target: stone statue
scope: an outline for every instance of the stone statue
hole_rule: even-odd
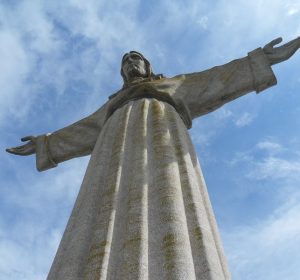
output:
[[[300,37],[278,47],[274,46],[283,40],[278,38],[266,45],[251,52],[245,57],[202,72],[180,75],[170,78],[154,74],[148,60],[141,54],[134,51],[125,54],[122,60],[121,73],[124,80],[124,87],[115,94],[95,113],[71,125],[49,134],[37,136],[28,136],[21,139],[28,142],[24,145],[8,149],[8,152],[18,155],[36,154],[37,169],[41,171],[54,167],[59,163],[73,158],[91,154],[91,158],[75,205],[47,279],[52,280],[75,280],[88,279],[115,280],[152,279],[188,280],[197,279],[213,280],[230,279],[229,273],[201,169],[187,130],[191,127],[193,119],[210,112],[230,101],[252,91],[259,92],[276,84],[276,79],[270,66],[286,60],[300,48]]]

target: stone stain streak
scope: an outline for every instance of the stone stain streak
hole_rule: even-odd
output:
[[[118,250],[119,258],[115,275],[108,279],[148,279],[148,246],[147,195],[148,186],[147,165],[147,144],[146,140],[147,126],[144,125],[147,119],[149,101],[145,99],[144,101],[139,103],[131,102],[128,106],[132,106],[128,129],[128,136],[131,140],[126,143],[125,159],[126,159],[124,167],[127,174],[122,186],[124,190],[124,196],[122,196],[122,213],[120,217],[124,222],[121,230],[123,235],[118,235],[119,241]],[[133,121],[137,118],[140,121]],[[130,137],[130,135],[135,135],[135,137]]]
[[[186,130],[177,129],[182,126],[181,121],[173,117],[175,116],[170,113],[170,129],[173,141],[172,146],[175,150],[178,166],[178,171],[180,175],[182,195],[184,201],[186,220],[189,231],[190,244],[193,254],[194,266],[197,279],[224,279],[223,273],[225,273],[221,264],[226,261],[224,257],[219,255],[219,250],[222,250],[221,245],[217,243],[211,237],[213,228],[217,226],[210,222],[210,218],[213,217],[213,213],[211,209],[205,208],[205,199],[202,194],[205,193],[205,181],[201,178],[197,177],[198,170],[200,170],[197,158],[192,156],[195,152],[188,134]],[[218,278],[214,278],[212,274],[216,274]],[[226,279],[229,278],[229,274],[227,274]],[[201,261],[201,265],[197,264]]]
[[[90,253],[84,275],[85,279],[106,279],[107,270],[109,261],[111,247],[114,230],[116,211],[118,200],[118,196],[122,172],[122,165],[125,144],[127,125],[127,121],[120,121],[129,118],[131,107],[121,113],[117,119],[118,123],[112,122],[109,124],[114,125],[118,125],[117,133],[113,139],[114,142],[111,148],[112,152],[108,166],[109,173],[107,177],[107,182],[104,183],[103,195],[99,199],[99,208],[97,217],[98,219],[97,224],[95,224],[94,233],[94,238],[90,249]],[[108,130],[113,129],[108,125],[106,129]]]

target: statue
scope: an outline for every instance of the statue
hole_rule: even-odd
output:
[[[294,54],[300,46],[299,37],[283,45],[275,47],[282,39],[275,39],[264,47],[250,52],[248,56],[202,72],[180,75],[170,78],[154,74],[148,60],[140,53],[133,51],[125,54],[122,60],[121,73],[124,80],[124,88],[112,95],[100,109],[91,115],[71,125],[49,134],[23,137],[21,141],[29,141],[24,145],[6,150],[17,155],[27,155],[36,154],[37,169],[41,171],[55,167],[59,163],[73,158],[91,154],[91,158],[75,205],[47,279],[54,280],[108,279],[112,280],[127,279],[173,279],[199,279],[212,280],[231,279],[229,273],[201,169],[187,130],[191,127],[193,119],[210,112],[230,101],[252,91],[259,92],[277,83],[271,65],[284,61]]]

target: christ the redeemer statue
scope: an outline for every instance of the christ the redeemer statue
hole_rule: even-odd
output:
[[[195,280],[221,280],[230,278],[216,223],[199,163],[187,130],[192,126],[192,120],[216,109],[228,102],[252,91],[259,92],[277,83],[271,65],[287,60],[300,46],[300,37],[280,47],[273,47],[282,41],[280,37],[265,46],[252,51],[245,57],[202,72],[180,75],[170,78],[154,74],[148,61],[142,54],[134,51],[125,54],[122,60],[121,73],[124,80],[124,88],[112,95],[100,109],[91,115],[71,125],[49,134],[23,137],[21,141],[28,141],[25,145],[8,149],[8,152],[19,155],[36,154],[37,169],[41,171],[55,167],[61,162],[74,158],[91,154],[91,158],[76,202],[47,279],[52,280]]]

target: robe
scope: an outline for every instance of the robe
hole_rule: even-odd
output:
[[[254,90],[259,92],[277,83],[267,58],[262,49],[258,48],[245,57],[202,72],[180,75],[170,78],[141,82],[121,90],[97,111],[86,118],[50,134],[38,136],[36,144],[37,167],[39,171],[54,167],[59,163],[72,158],[92,154],[82,185],[47,279],[52,280],[157,280],[161,279],[178,280],[215,280],[230,279],[230,274],[226,262],[215,219],[199,163],[188,133],[193,119],[210,112],[236,98]]]

